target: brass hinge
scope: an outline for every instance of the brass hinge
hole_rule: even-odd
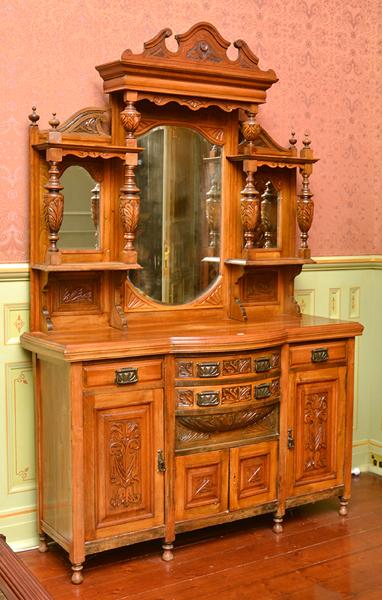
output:
[[[293,431],[294,430],[290,429],[288,431],[288,449],[292,449],[295,447],[295,443],[293,435]]]
[[[166,470],[166,466],[163,451],[161,449],[157,451],[157,468],[158,472],[165,472]]]

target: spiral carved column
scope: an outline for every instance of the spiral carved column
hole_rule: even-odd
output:
[[[125,157],[124,172],[124,181],[120,190],[120,194],[119,198],[120,202],[119,209],[125,243],[122,253],[122,260],[127,263],[137,263],[137,253],[134,247],[134,242],[139,219],[140,198],[139,189],[136,184],[135,177],[135,168],[138,163],[138,154],[136,153],[126,153]],[[137,148],[137,140],[135,136],[135,131],[140,123],[141,115],[135,107],[132,98],[127,93],[126,98],[126,107],[121,113],[121,121],[126,133],[126,144],[127,148]]]

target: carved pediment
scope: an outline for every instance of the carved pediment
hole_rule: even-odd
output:
[[[226,53],[231,44],[223,38],[214,26],[208,23],[200,22],[193,26],[185,33],[174,36],[178,46],[176,51],[169,50],[165,41],[173,34],[168,28],[162,30],[153,38],[144,44],[143,53],[135,54],[129,48],[122,53],[121,60],[96,67],[104,81],[104,88],[107,93],[121,90],[147,93],[155,93],[155,99],[160,94],[173,96],[175,101],[177,96],[210,99],[209,104],[217,104],[221,101],[235,103],[235,108],[250,106],[255,110],[256,105],[265,101],[265,91],[278,80],[273,70],[261,70],[258,65],[258,59],[243,40],[232,42],[237,51],[237,59],[231,60]]]
[[[212,24],[205,22],[200,22],[192,26],[185,34],[178,34],[174,36],[178,44],[178,49],[174,52],[169,50],[166,44],[166,39],[172,36],[172,31],[168,28],[163,29],[153,38],[144,44],[144,51],[140,54],[135,54],[129,49],[125,50],[121,57],[121,61],[128,61],[140,58],[157,62],[158,57],[171,61],[193,62],[199,65],[206,64],[218,65],[223,68],[252,70],[264,74],[276,82],[276,76],[273,70],[263,71],[258,67],[258,58],[250,49],[245,41],[239,40],[232,43],[238,51],[238,57],[233,61],[226,55],[231,43],[223,38],[218,31]]]

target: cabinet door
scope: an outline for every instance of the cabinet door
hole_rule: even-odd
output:
[[[287,483],[289,496],[299,496],[331,488],[343,483],[344,449],[346,367],[334,367],[330,368],[298,372],[291,375],[288,412],[288,453],[287,458],[288,472]]]
[[[265,442],[247,446],[235,447],[230,450],[230,510],[235,510],[247,508],[269,502],[276,498],[277,449],[277,441]]]
[[[157,452],[163,448],[163,430],[162,389],[122,393],[89,395],[85,400],[85,473],[86,539],[96,539],[146,529],[163,524],[164,518],[164,476],[157,469]]]
[[[228,449],[203,453],[180,456],[176,458],[176,486],[175,490],[176,512],[176,520],[181,521],[209,516],[228,511],[228,473],[229,453]]]

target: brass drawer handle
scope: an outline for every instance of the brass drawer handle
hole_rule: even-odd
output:
[[[258,359],[255,359],[255,372],[258,373],[265,372],[271,370],[272,366],[269,358],[262,358]]]
[[[311,351],[311,358],[312,362],[317,363],[325,362],[329,359],[329,355],[328,348],[318,348]]]
[[[218,377],[220,374],[220,363],[218,362],[208,362],[204,363],[198,363],[197,366],[197,376],[201,378],[206,377],[204,378],[211,377]]]
[[[138,382],[138,369],[133,367],[125,367],[127,368],[122,368],[115,371],[115,385],[126,385],[133,384]]]
[[[215,406],[219,405],[220,400],[220,396],[218,391],[206,391],[208,392],[203,392],[197,393],[197,405],[200,406]]]
[[[272,393],[270,384],[260,384],[262,385],[255,386],[254,393],[254,398],[257,399],[265,399],[270,397]]]

